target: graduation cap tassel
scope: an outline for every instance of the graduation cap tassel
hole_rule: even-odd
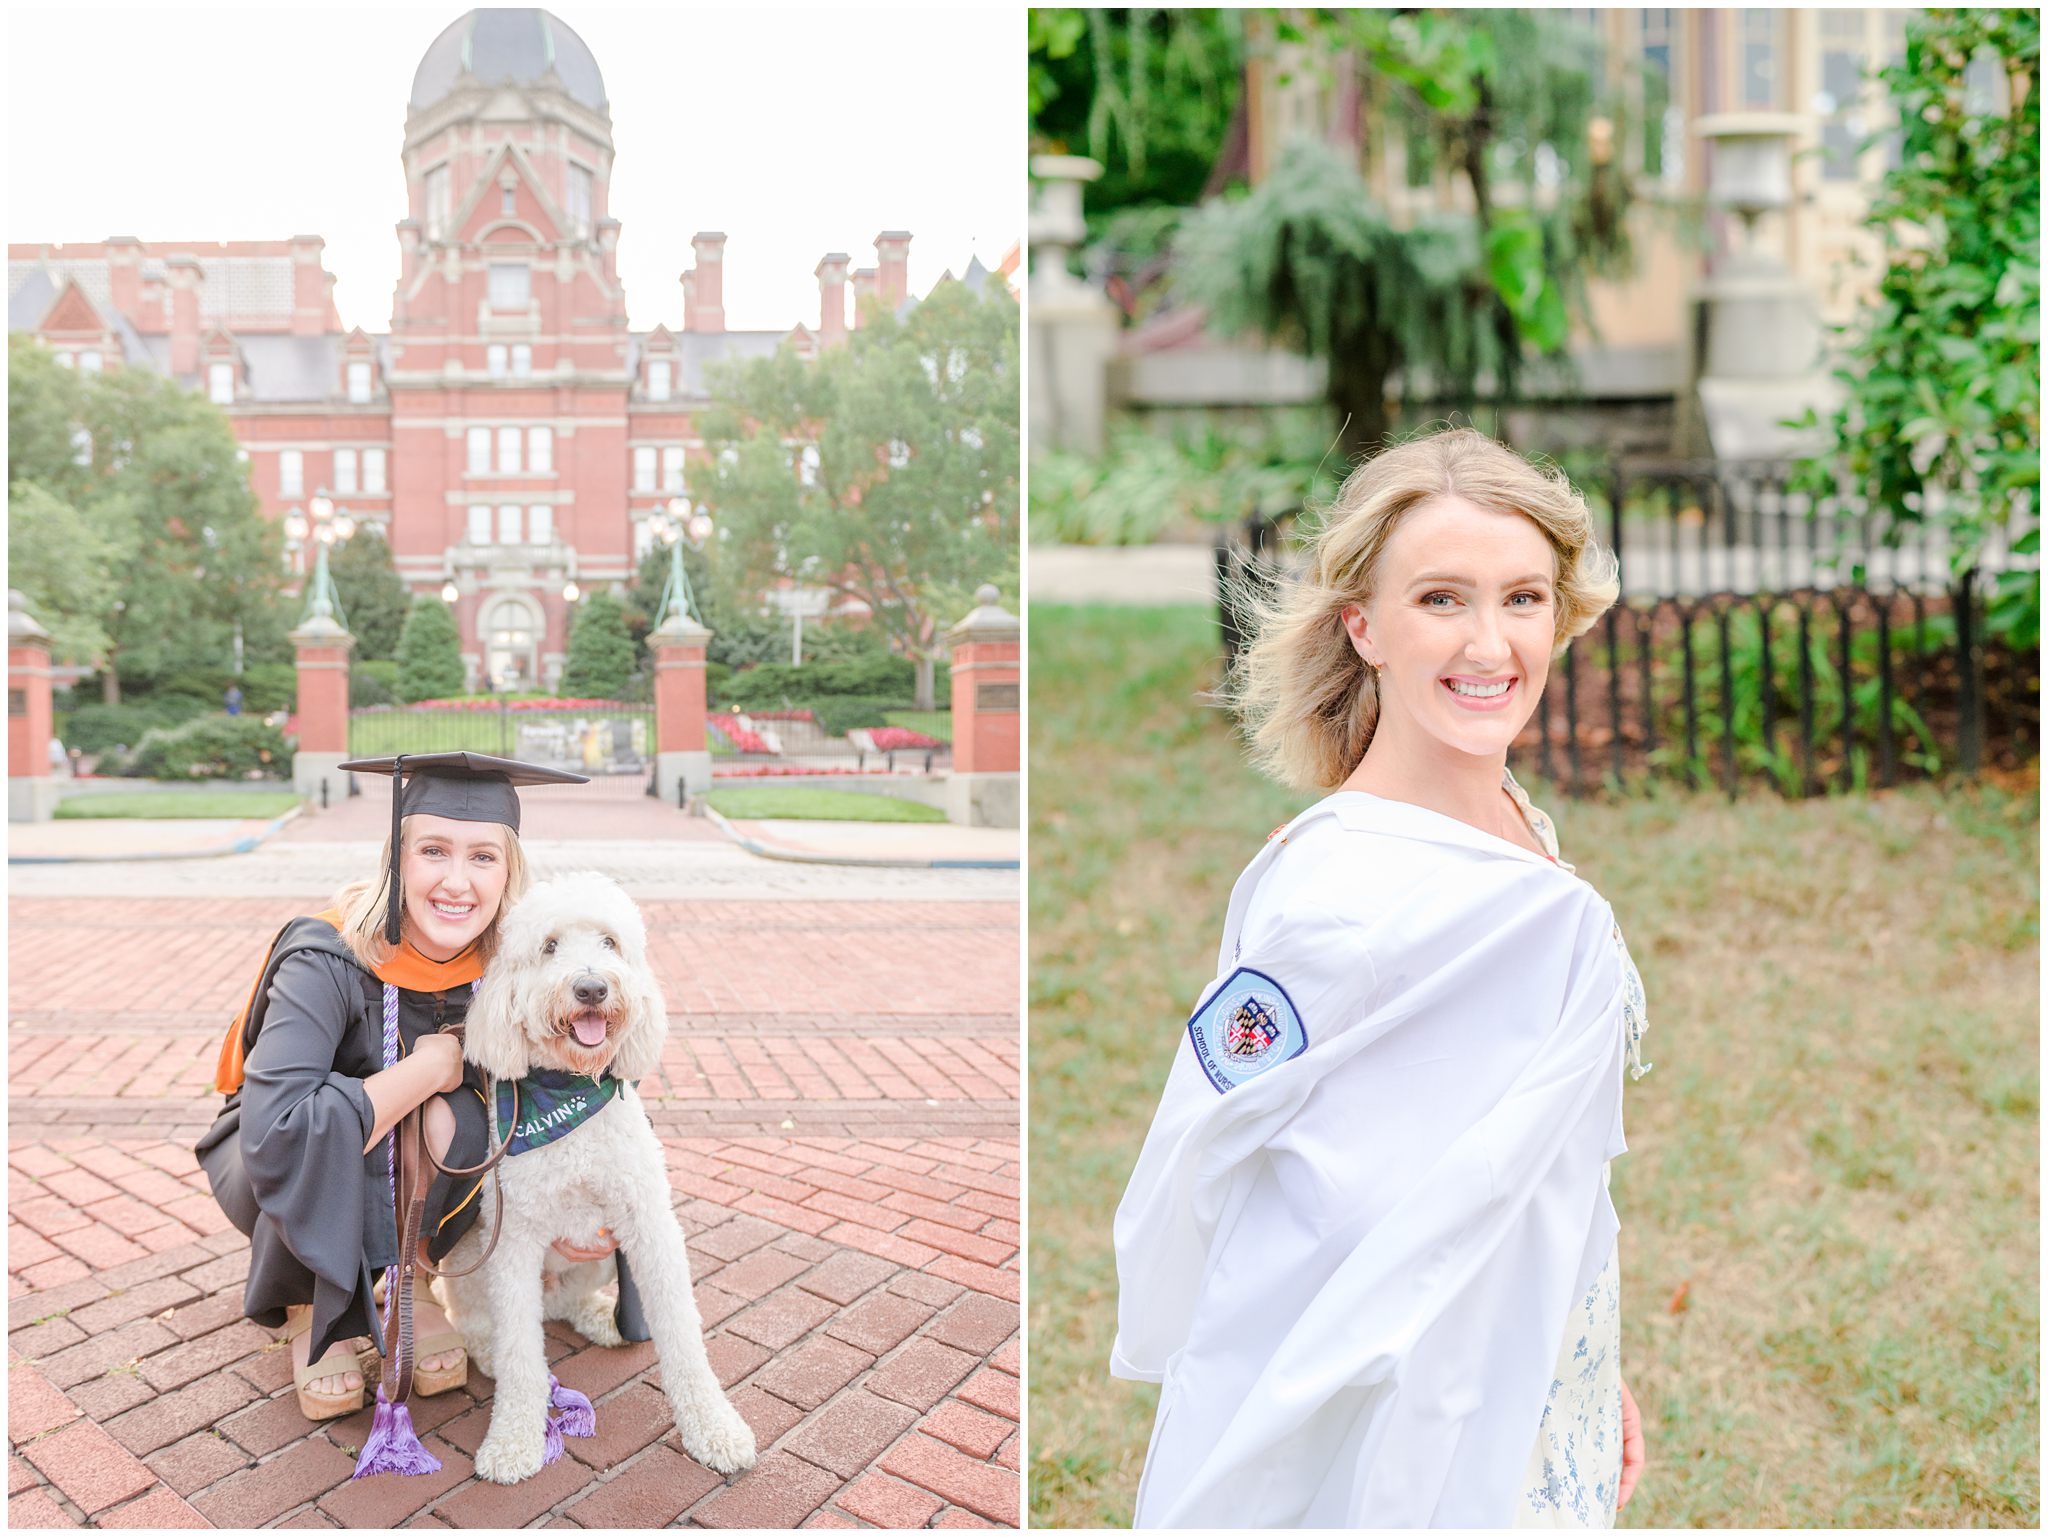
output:
[[[554,1421],[561,1435],[581,1437],[595,1436],[594,1408],[588,1397],[578,1391],[563,1386],[551,1374],[549,1408],[559,1412],[559,1418]]]
[[[387,899],[387,913],[385,925],[385,939],[395,946],[400,940],[402,905],[400,870],[400,849],[405,755],[401,754],[393,760],[392,779],[392,805],[390,849],[391,875]]]
[[[390,1404],[380,1381],[370,1432],[361,1451],[352,1479],[388,1472],[411,1476],[439,1472],[442,1465],[420,1442],[413,1426],[407,1404]]]

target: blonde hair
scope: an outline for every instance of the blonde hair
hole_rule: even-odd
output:
[[[1407,511],[1437,496],[1456,496],[1488,510],[1523,514],[1538,526],[1557,556],[1555,656],[1592,625],[1619,597],[1618,562],[1594,542],[1593,519],[1582,497],[1556,467],[1532,462],[1476,430],[1452,427],[1391,447],[1354,469],[1320,519],[1309,544],[1306,569],[1269,587],[1251,578],[1238,581],[1227,595],[1238,615],[1241,633],[1252,635],[1220,694],[1238,713],[1256,767],[1290,788],[1327,791],[1341,785],[1363,759],[1376,727],[1379,708],[1376,677],[1354,648],[1340,616],[1346,605],[1370,603],[1380,560],[1395,526]]]
[[[373,971],[390,959],[396,948],[384,938],[392,876],[392,851],[388,841],[383,847],[378,875],[371,879],[352,883],[339,890],[330,905],[342,912],[341,936],[363,968]],[[531,883],[530,870],[516,831],[507,826],[505,848],[507,880],[496,914],[477,942],[479,955],[487,966],[496,953],[500,928],[510,908],[525,894]],[[400,823],[400,844],[410,845],[415,816],[405,816]]]

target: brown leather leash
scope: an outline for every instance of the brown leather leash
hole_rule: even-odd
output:
[[[427,1144],[424,1128],[424,1103],[402,1117],[397,1132],[397,1163],[395,1187],[400,1194],[397,1218],[399,1249],[395,1281],[387,1274],[387,1304],[384,1326],[384,1368],[380,1386],[388,1403],[404,1403],[412,1382],[413,1286],[416,1273],[451,1279],[471,1275],[488,1260],[500,1236],[503,1213],[502,1190],[498,1170],[518,1127],[518,1084],[512,1082],[513,1108],[502,1140],[484,1161],[470,1168],[442,1164]],[[477,1261],[462,1270],[440,1269],[420,1253],[420,1232],[426,1195],[432,1179],[431,1169],[455,1178],[489,1174],[493,1181],[491,1232]],[[496,1081],[486,1078],[486,1104],[494,1109]],[[460,1025],[445,1032],[461,1037]],[[400,1288],[392,1301],[390,1288],[394,1285]]]

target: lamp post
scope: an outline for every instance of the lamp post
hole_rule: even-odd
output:
[[[673,610],[699,625],[704,621],[696,612],[683,559],[683,542],[687,539],[691,548],[701,550],[712,534],[714,526],[710,515],[701,509],[693,509],[687,499],[679,496],[671,499],[664,508],[649,518],[648,525],[654,536],[669,546],[671,554],[670,569],[653,627],[658,630]]]
[[[329,571],[329,547],[352,536],[356,525],[347,507],[337,507],[324,487],[308,502],[307,512],[302,515],[294,508],[285,521],[285,531],[293,540],[303,542],[310,534],[316,545],[316,567],[311,583],[309,600],[302,624],[325,623],[345,627],[338,596]]]

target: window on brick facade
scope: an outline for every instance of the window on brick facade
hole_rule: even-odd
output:
[[[498,543],[508,545],[520,542],[522,508],[517,505],[505,505],[498,508]]]
[[[526,378],[532,375],[532,350],[529,344],[521,343],[511,346],[511,376],[517,378]]]
[[[808,489],[817,485],[821,460],[819,452],[815,445],[805,445],[798,455],[800,483]]]
[[[652,361],[648,366],[647,398],[654,401],[666,401],[672,397],[672,364],[667,361]]]
[[[76,356],[70,351],[60,351],[55,354],[55,360],[58,365],[67,369],[72,369],[76,367]]]
[[[551,473],[553,469],[552,456],[552,428],[544,426],[528,428],[528,469],[530,473]]]
[[[491,473],[492,433],[489,427],[470,427],[467,432],[467,472],[474,475]]]
[[[661,450],[662,486],[663,491],[679,493],[685,490],[685,456],[682,447],[665,447]]]
[[[363,450],[363,465],[362,490],[366,493],[383,493],[387,490],[386,451],[378,447]]]
[[[235,400],[235,386],[233,365],[229,363],[213,363],[208,368],[209,398],[213,403],[230,404]]]
[[[103,364],[102,354],[96,350],[86,350],[78,354],[77,367],[82,374],[96,374],[101,372]]]
[[[651,447],[636,447],[633,451],[633,490],[651,491],[656,489],[656,450]]]
[[[508,350],[506,344],[490,344],[487,348],[487,375],[494,379],[506,377],[508,369]]]
[[[527,535],[529,543],[546,544],[552,540],[552,507],[547,505],[535,505],[528,509]]]
[[[80,467],[90,468],[93,462],[93,440],[88,430],[81,426],[72,428],[71,439],[73,447],[73,463]]]
[[[515,215],[517,210],[516,187],[501,187],[501,216],[510,218]]]
[[[523,432],[517,425],[498,428],[498,474],[521,474],[521,447]]]
[[[430,239],[441,239],[446,235],[450,216],[449,173],[446,165],[429,170],[425,179],[425,213],[426,233]]]
[[[488,267],[488,300],[492,309],[525,309],[530,302],[530,270],[527,265],[494,263]]]
[[[365,361],[348,362],[346,373],[347,400],[352,403],[368,403],[372,396],[372,365]]]
[[[304,488],[303,463],[303,452],[296,449],[285,449],[279,453],[279,494],[286,496],[297,496],[303,494]]]
[[[468,540],[473,545],[489,545],[492,541],[492,508],[487,505],[471,505],[468,510]]]
[[[337,449],[334,454],[334,489],[336,493],[354,494],[358,488],[358,459],[356,449]]]
[[[573,234],[579,238],[588,236],[592,227],[593,173],[585,167],[570,165],[568,181],[568,215]]]

